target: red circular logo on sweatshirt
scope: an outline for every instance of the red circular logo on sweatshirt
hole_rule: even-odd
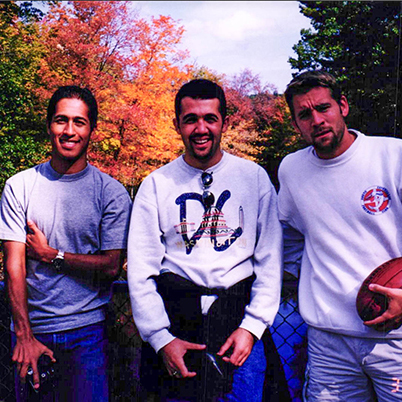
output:
[[[391,204],[391,197],[387,189],[379,186],[373,186],[364,191],[361,198],[362,208],[368,213],[374,215],[382,214],[388,210]]]

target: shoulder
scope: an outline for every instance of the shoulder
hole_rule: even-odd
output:
[[[89,165],[90,172],[94,178],[96,180],[101,181],[103,185],[109,185],[119,187],[124,187],[121,183],[106,173],[101,171],[100,169],[92,165]]]
[[[112,177],[106,173],[102,172],[101,170],[94,166],[90,164],[90,171],[94,181],[94,184],[103,194],[108,195],[108,194],[116,198],[122,196],[130,198],[128,192],[124,186],[117,180]]]
[[[311,145],[307,147],[299,150],[289,154],[284,157],[281,162],[279,166],[279,173],[283,173],[293,169],[298,169],[304,164],[312,150],[312,149]]]
[[[361,137],[360,156],[362,158],[373,160],[375,159],[381,161],[387,161],[388,166],[394,166],[397,170],[402,160],[402,139],[389,136],[383,136],[363,135],[359,133]]]
[[[274,189],[272,182],[268,173],[264,168],[253,161],[229,154],[226,153],[225,158],[227,158],[227,162],[222,170],[222,173],[219,173],[223,179],[223,180],[230,181],[231,185],[242,189],[251,193],[258,194],[261,196],[271,193]]]
[[[364,135],[360,134],[364,137],[364,142],[369,146],[374,147],[372,148],[383,147],[388,149],[392,149],[399,150],[402,146],[402,140],[399,138],[397,138],[389,136],[380,136]]]
[[[265,174],[266,173],[264,169],[259,165],[256,162],[240,157],[227,153],[225,153],[225,157],[228,159],[227,168],[232,169],[237,169],[244,170],[245,173],[261,173]]]
[[[141,186],[148,185],[151,183],[160,182],[165,182],[167,179],[182,175],[184,173],[183,166],[183,161],[179,160],[181,159],[180,157],[162,166],[148,174],[142,181]]]
[[[38,175],[43,175],[46,167],[47,162],[35,166],[19,172],[7,179],[6,183],[6,187],[11,187],[16,189],[20,188],[24,190],[26,186],[34,185],[35,179]]]
[[[28,168],[17,173],[10,177],[7,181],[8,182],[15,182],[24,181],[32,177],[42,173],[42,175],[45,170],[47,162],[40,164],[30,168]]]

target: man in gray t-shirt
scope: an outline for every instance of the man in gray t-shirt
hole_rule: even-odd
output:
[[[97,117],[97,103],[89,90],[73,86],[59,88],[53,95],[49,103],[47,118],[47,125],[52,147],[51,161],[19,173],[8,180],[3,191],[0,207],[0,237],[3,241],[5,262],[12,313],[13,359],[17,366],[17,400],[28,400],[32,388],[59,400],[90,401],[108,401],[105,317],[104,309],[110,298],[111,281],[119,273],[125,250],[131,202],[129,195],[122,185],[87,162],[87,150],[91,134],[96,125]],[[53,362],[55,373],[50,375],[53,388],[39,382],[40,356],[47,356],[49,361]],[[25,386],[19,381],[28,375],[29,380]]]

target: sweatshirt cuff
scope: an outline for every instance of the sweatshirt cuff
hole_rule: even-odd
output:
[[[256,337],[260,340],[262,336],[267,327],[264,323],[250,316],[245,316],[241,323],[240,328],[246,329]]]
[[[160,352],[158,351],[176,338],[165,328],[155,333],[147,339],[147,340],[157,353]]]

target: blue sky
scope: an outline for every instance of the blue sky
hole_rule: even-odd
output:
[[[200,66],[204,66],[221,74],[231,76],[239,73],[246,68],[259,75],[263,84],[273,84],[279,92],[283,92],[291,78],[292,71],[288,62],[289,57],[295,56],[291,46],[296,44],[300,38],[300,29],[310,27],[310,20],[301,14],[299,8],[299,2],[295,1],[137,1],[132,4],[139,12],[142,17],[169,15],[185,27],[185,32],[182,47],[190,51],[190,61],[195,62]]]

